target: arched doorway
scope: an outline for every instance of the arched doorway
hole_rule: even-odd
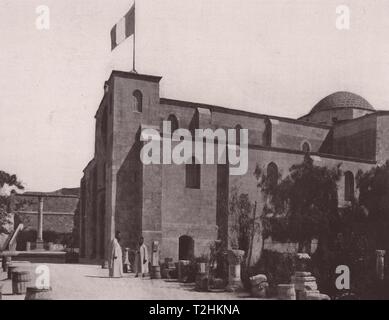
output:
[[[194,241],[192,237],[184,235],[179,238],[179,260],[192,260],[194,257]]]

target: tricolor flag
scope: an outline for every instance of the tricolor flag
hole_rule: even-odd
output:
[[[111,50],[113,50],[121,43],[129,37],[135,34],[135,4],[134,4],[126,15],[112,28],[111,33]]]

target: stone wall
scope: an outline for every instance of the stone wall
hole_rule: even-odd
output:
[[[334,126],[333,133],[333,153],[338,155],[357,158],[375,160],[376,156],[377,121],[377,117],[373,115],[338,124]]]
[[[383,164],[387,161],[389,160],[389,143],[388,139],[389,133],[389,115],[385,114],[384,114],[377,117],[377,126],[376,149],[376,153],[377,161],[379,164]]]
[[[49,232],[47,231],[54,232],[60,234],[72,234],[73,229],[74,225],[74,214],[69,213],[57,214],[46,214],[45,212],[43,222],[43,232]],[[25,231],[33,230],[37,231],[38,219],[38,213],[19,213],[15,215],[18,222],[23,223]]]
[[[160,99],[159,84],[161,78],[114,71],[109,79],[103,99],[96,116],[96,147],[94,164],[86,169],[84,179],[86,195],[84,213],[85,250],[87,256],[95,256],[103,252],[107,256],[107,245],[114,236],[115,230],[120,230],[122,235],[122,246],[135,248],[142,234],[150,249],[152,240],[160,240],[162,249],[161,258],[168,257],[178,259],[179,238],[184,235],[192,237],[195,242],[195,255],[199,256],[207,251],[211,242],[217,239],[228,239],[228,227],[231,221],[228,212],[228,199],[234,189],[248,194],[251,202],[257,202],[258,215],[265,201],[258,192],[254,171],[257,164],[265,171],[271,161],[277,165],[283,177],[287,175],[291,166],[303,161],[302,145],[308,141],[316,164],[331,167],[342,163],[342,171],[351,171],[355,176],[359,169],[368,170],[374,163],[371,156],[374,152],[374,125],[365,117],[359,121],[336,125],[333,131],[330,126],[317,123],[322,122],[328,124],[332,118],[347,119],[365,115],[352,110],[335,110],[325,114],[318,113],[315,119],[304,118],[316,123],[312,123],[279,117],[268,116],[192,102]],[[238,125],[249,130],[249,170],[244,176],[229,176],[225,167],[214,165],[201,165],[201,189],[190,189],[185,187],[185,165],[155,165],[145,166],[140,163],[139,155],[142,144],[139,140],[140,129],[146,125],[162,129],[162,120],[167,120],[170,115],[175,115],[181,128],[191,129],[197,121],[200,128],[223,129],[235,129]],[[143,98],[143,110],[139,113],[134,107],[134,90],[142,91]],[[271,147],[264,141],[266,125],[270,121],[272,130]],[[256,236],[253,259],[257,259],[261,252],[262,239]],[[339,198],[344,199],[344,180],[339,182]],[[325,151],[334,155],[319,155],[324,144],[329,144]],[[379,131],[386,137],[385,124],[383,120]],[[381,139],[377,148],[385,149],[385,140]],[[371,160],[351,159],[346,157],[353,157]]]
[[[308,115],[301,118],[301,120],[323,124],[332,125],[338,121],[348,120],[357,118],[372,113],[372,111],[359,109],[345,108],[339,108],[335,109],[322,111],[319,111]]]

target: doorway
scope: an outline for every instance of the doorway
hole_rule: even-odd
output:
[[[179,260],[193,260],[194,258],[194,239],[191,237],[186,235],[179,237]]]

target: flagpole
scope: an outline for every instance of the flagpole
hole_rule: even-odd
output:
[[[136,0],[134,0],[134,27],[133,44],[133,70],[131,70],[135,73],[137,73],[136,68]]]

